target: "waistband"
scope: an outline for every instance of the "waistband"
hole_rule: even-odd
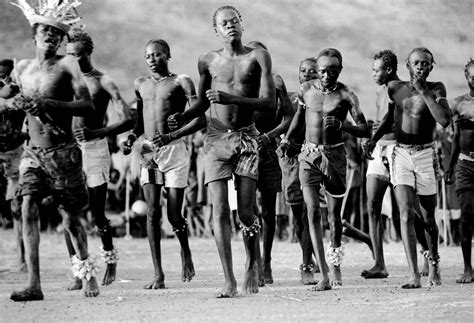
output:
[[[459,155],[459,159],[462,160],[473,161],[474,163],[474,152],[467,151],[463,150],[462,149]]]
[[[330,150],[344,145],[344,142],[339,143],[330,145],[319,144],[315,144],[310,142],[305,141],[302,146],[301,151],[319,151]]]
[[[433,142],[429,143],[423,144],[418,145],[416,144],[407,144],[397,143],[396,146],[407,150],[418,151],[420,151],[424,150],[428,148],[433,148],[435,147],[435,143]]]
[[[101,144],[107,143],[107,139],[105,138],[97,138],[87,141],[80,141],[79,144],[82,147],[95,146]]]
[[[244,127],[233,129],[235,128],[218,128],[210,123],[209,122],[208,129],[208,134],[213,133],[215,134],[220,133],[227,133],[238,132],[249,133],[253,133],[257,135],[259,133],[254,123]]]
[[[396,140],[379,140],[377,143],[378,146],[385,146],[394,145],[396,144]]]

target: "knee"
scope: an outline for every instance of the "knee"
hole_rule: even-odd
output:
[[[32,222],[38,221],[39,217],[38,202],[36,198],[35,199],[32,195],[28,195],[23,197],[23,200],[21,208],[22,217],[25,221]]]
[[[367,201],[367,206],[369,215],[372,217],[376,217],[378,216],[382,206],[382,202],[372,198]]]

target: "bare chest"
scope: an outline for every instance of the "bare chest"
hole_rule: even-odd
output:
[[[20,80],[23,90],[26,95],[30,95],[41,94],[41,96],[52,97],[61,97],[67,93],[71,93],[72,89],[71,82],[71,76],[64,68],[58,65],[54,65],[47,68],[40,69],[39,67],[31,66],[24,71],[20,76]]]
[[[228,59],[218,58],[210,63],[209,71],[213,81],[224,83],[231,85],[246,84],[253,83],[260,79],[261,69],[258,63],[255,59],[245,58]]]
[[[473,98],[468,100],[464,100],[459,103],[457,107],[457,111],[460,117],[464,119],[468,119],[469,120],[474,121],[474,102]]]

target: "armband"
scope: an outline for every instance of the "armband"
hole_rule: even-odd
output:
[[[290,144],[290,142],[287,138],[283,138],[280,142],[280,144]]]
[[[136,134],[132,132],[132,133],[129,134],[127,138],[129,139],[127,140],[132,140],[133,137],[133,141],[136,141],[137,137],[137,136]]]

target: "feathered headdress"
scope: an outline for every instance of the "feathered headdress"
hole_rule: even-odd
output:
[[[75,8],[82,4],[77,0],[38,0],[38,5],[35,10],[26,0],[17,0],[17,3],[10,2],[21,9],[31,26],[38,23],[49,25],[57,28],[63,31],[67,34],[73,24],[77,23],[81,18],[78,14]]]

